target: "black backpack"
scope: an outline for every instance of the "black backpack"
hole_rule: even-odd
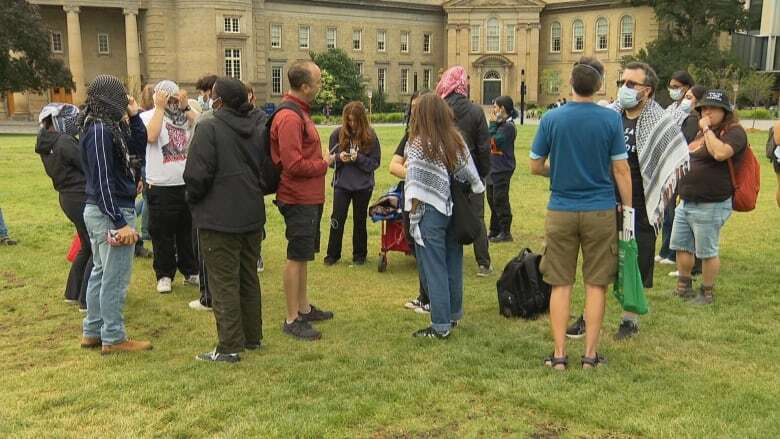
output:
[[[769,129],[769,134],[766,146],[766,155],[769,160],[773,162],[776,160],[775,155],[775,151],[778,146],[774,141],[774,127]]]
[[[271,152],[271,143],[270,136],[272,123],[276,116],[283,110],[290,110],[296,113],[301,119],[305,120],[302,110],[297,104],[289,101],[284,101],[279,105],[271,116],[267,120],[264,128],[265,130],[261,138],[261,144],[260,146],[263,158],[260,182],[262,190],[264,195],[274,194],[277,190],[281,179],[281,169],[273,163]]]
[[[531,319],[548,311],[551,292],[551,286],[543,281],[539,268],[541,256],[533,253],[526,247],[520,254],[508,263],[497,283],[497,290],[500,315],[507,317],[521,317],[525,319]]]

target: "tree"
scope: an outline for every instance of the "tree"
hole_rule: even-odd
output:
[[[728,52],[721,51],[718,46],[718,39],[722,32],[731,32],[745,27],[748,23],[748,11],[744,9],[744,0],[631,0],[633,6],[647,5],[652,7],[660,24],[658,39],[648,44],[646,49],[642,49],[637,56],[624,57],[623,61],[624,65],[631,61],[640,61],[648,63],[656,70],[663,91],[675,71],[685,69],[692,65],[700,69],[718,73],[733,65],[742,68],[740,62]],[[710,87],[716,84],[704,83]]]
[[[761,101],[771,96],[775,80],[774,75],[770,73],[756,71],[752,71],[740,80],[740,96],[743,96],[751,101],[754,109],[753,128],[755,128],[756,111]]]
[[[53,58],[49,44],[49,32],[44,25],[37,7],[24,0],[0,0],[0,70],[0,93],[31,91],[40,92],[56,87],[62,87],[69,91],[74,89],[72,76],[61,60]]]
[[[320,53],[311,53],[310,55],[313,61],[319,66],[321,70],[327,71],[333,79],[335,100],[332,104],[334,111],[340,113],[345,104],[351,101],[365,101],[365,82],[359,71],[357,63],[348,56],[347,53],[340,49],[329,49],[328,51]]]
[[[321,79],[322,83],[322,88],[315,101],[315,105],[323,107],[328,107],[333,108],[334,104],[338,101],[337,88],[335,78],[325,69],[321,69],[322,77]]]

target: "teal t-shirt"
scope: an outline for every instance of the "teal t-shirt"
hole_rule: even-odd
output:
[[[627,159],[621,114],[613,110],[590,103],[571,102],[566,105],[548,112],[542,118],[533,143],[530,157],[534,160],[549,156],[551,193],[548,209],[558,211],[574,211],[578,212],[608,210],[614,208],[616,203],[615,186],[611,166],[613,161]]]

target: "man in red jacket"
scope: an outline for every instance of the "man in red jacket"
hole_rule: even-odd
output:
[[[321,141],[315,125],[310,117],[310,104],[314,101],[322,86],[320,69],[311,61],[295,63],[287,72],[291,90],[282,100],[298,107],[303,117],[290,109],[281,109],[274,118],[270,132],[272,161],[282,170],[276,198],[276,203],[285,221],[288,244],[286,264],[283,283],[286,296],[287,315],[282,327],[283,332],[302,340],[318,340],[321,336],[320,332],[311,326],[311,322],[333,319],[333,313],[318,309],[310,303],[307,294],[307,263],[314,260],[315,253],[319,252],[320,225],[325,197],[325,177],[332,158],[328,155],[323,159]]]

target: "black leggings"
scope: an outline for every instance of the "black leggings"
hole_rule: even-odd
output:
[[[66,284],[65,294],[65,298],[69,300],[78,300],[82,308],[86,308],[86,289],[93,266],[92,258],[91,243],[84,220],[83,215],[85,203],[83,194],[78,194],[60,193],[59,198],[59,202],[62,210],[74,226],[81,242],[81,247],[72,264]]]

